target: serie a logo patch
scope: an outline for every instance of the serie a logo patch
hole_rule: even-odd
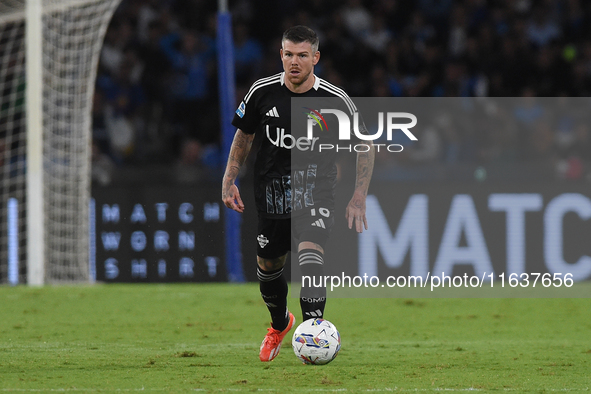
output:
[[[236,111],[236,113],[240,118],[244,118],[243,117],[245,113],[245,103],[242,101]]]

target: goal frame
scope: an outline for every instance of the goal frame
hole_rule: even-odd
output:
[[[42,44],[43,18],[42,0],[26,0],[25,14],[26,86],[26,119],[27,163],[26,180],[27,196],[27,283],[32,286],[44,285],[45,276],[45,241],[43,179],[43,74]]]
[[[11,198],[6,209],[7,220],[11,220],[2,239],[7,245],[8,262],[1,261],[2,279],[13,285],[19,284],[19,270],[24,268],[27,276],[21,281],[31,286],[39,286],[49,283],[71,283],[92,281],[88,260],[81,257],[88,234],[88,228],[76,230],[89,220],[91,148],[91,109],[101,48],[110,21],[121,0],[14,0],[0,7],[0,23],[11,31],[11,25],[18,25],[21,30],[18,46],[21,77],[25,81],[23,94],[22,127],[18,133],[22,147],[18,189],[21,197]],[[6,187],[12,187],[11,178],[7,178]],[[70,236],[78,231],[75,240]],[[60,226],[64,217],[63,230]],[[76,104],[67,102],[73,99]]]

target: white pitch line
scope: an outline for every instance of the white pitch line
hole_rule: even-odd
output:
[[[478,391],[484,391],[484,389],[476,388],[429,388],[425,389],[417,388],[410,388],[408,389],[395,387],[387,388],[350,390],[346,388],[337,388],[333,389],[325,388],[298,388],[297,392],[396,392],[455,392]],[[155,391],[170,391],[169,389],[163,388],[143,388],[123,389],[91,388],[66,388],[38,389],[2,388],[0,391],[5,392],[99,392],[122,392]],[[186,389],[186,391],[195,391],[199,392],[204,391],[225,391],[240,392],[245,391],[252,392],[254,388],[237,388],[232,387],[220,389],[204,389],[200,388]],[[589,391],[589,387],[583,388],[544,389],[544,391],[555,392]],[[255,390],[261,392],[267,391],[268,392],[284,391],[282,388],[281,390],[270,388],[268,389],[260,388]],[[520,391],[521,389],[504,388],[503,391]]]

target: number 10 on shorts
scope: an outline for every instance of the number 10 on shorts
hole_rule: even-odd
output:
[[[330,211],[326,208],[321,207],[321,208],[318,209],[318,213],[323,216],[328,218],[330,215]],[[313,208],[311,210],[311,216],[314,217],[316,216],[316,210],[317,209]]]

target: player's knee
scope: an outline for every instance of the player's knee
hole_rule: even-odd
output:
[[[304,250],[309,249],[314,250],[320,252],[320,254],[324,254],[324,250],[322,246],[317,243],[310,241],[304,241],[299,243],[298,248],[298,253],[300,253]]]
[[[257,255],[257,263],[259,268],[263,271],[275,271],[280,269],[284,267],[287,255],[284,255],[277,258],[264,258]]]

